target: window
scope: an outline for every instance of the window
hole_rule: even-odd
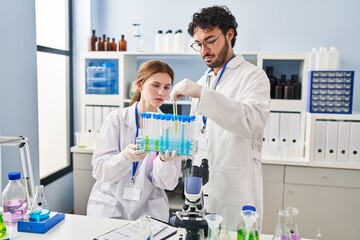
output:
[[[69,150],[72,138],[69,133],[72,132],[71,110],[72,102],[71,94],[72,74],[71,35],[71,0],[35,0],[36,16],[37,61],[38,93],[38,107],[39,111],[38,115],[39,129],[39,160],[41,184],[45,185],[57,179],[71,170]]]

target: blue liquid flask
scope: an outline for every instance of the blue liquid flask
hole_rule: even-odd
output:
[[[44,191],[44,186],[42,185],[38,185],[34,188],[36,189],[36,193],[35,197],[31,206],[30,213],[30,221],[41,221],[46,219],[49,217],[50,211],[47,202],[45,198]]]

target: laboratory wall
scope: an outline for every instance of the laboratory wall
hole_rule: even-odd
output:
[[[98,35],[105,34],[110,37],[114,37],[119,40],[121,34],[126,34],[132,23],[137,22],[141,23],[141,32],[150,52],[154,50],[154,36],[157,30],[173,30],[182,29],[187,35],[187,26],[191,19],[192,14],[201,8],[214,5],[227,5],[236,17],[238,24],[238,35],[235,50],[239,52],[303,52],[310,51],[314,48],[335,46],[341,52],[341,69],[355,70],[355,85],[354,110],[360,111],[360,95],[355,93],[359,92],[360,72],[360,44],[360,16],[358,12],[360,8],[360,1],[356,0],[321,0],[313,1],[309,0],[299,1],[277,0],[224,0],[220,1],[216,0],[199,1],[185,0],[178,1],[158,0],[149,1],[145,0],[122,1],[114,0],[91,0],[91,22],[83,25],[82,31],[87,30],[87,35],[77,35],[76,41],[79,47],[77,50],[87,50],[86,39],[90,34],[91,29],[96,29]],[[75,105],[75,129],[80,129],[80,106],[79,101]],[[75,81],[75,93],[79,93],[79,87]],[[75,70],[76,66],[80,62],[75,60]],[[75,80],[79,79],[79,75],[75,75]],[[199,68],[199,73],[205,70]],[[75,57],[78,52],[74,51]]]
[[[36,52],[35,15],[35,0],[2,0],[0,3],[0,31],[1,35],[0,42],[0,136],[16,136],[23,135],[29,139],[33,171],[35,179],[35,184],[39,184],[39,160],[38,120],[37,95]],[[20,153],[17,147],[6,147],[1,147],[0,159],[1,165],[0,171],[1,173],[1,189],[3,189],[7,183],[7,173],[10,171],[21,171],[22,169]]]

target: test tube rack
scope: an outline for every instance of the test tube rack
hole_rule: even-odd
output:
[[[167,150],[171,152],[176,151],[178,156],[191,156],[197,152],[197,148],[198,142],[192,138],[192,130],[196,116],[190,116],[170,114],[163,114],[146,112],[140,114],[142,125],[141,135],[136,139],[137,149],[148,151],[154,151],[163,153]]]

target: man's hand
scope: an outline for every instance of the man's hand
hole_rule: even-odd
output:
[[[134,144],[129,144],[123,151],[125,158],[133,162],[137,162],[143,160],[145,157],[147,153],[146,154],[145,150],[136,150],[136,145]]]
[[[170,100],[174,102],[176,102],[178,99],[183,97],[188,96],[192,98],[200,98],[202,89],[202,86],[188,79],[185,79],[181,81],[174,86],[170,94]]]
[[[177,152],[174,150],[171,154],[171,156],[169,150],[166,150],[165,153],[160,153],[160,160],[165,161],[169,161],[173,160],[176,156],[177,158]]]

